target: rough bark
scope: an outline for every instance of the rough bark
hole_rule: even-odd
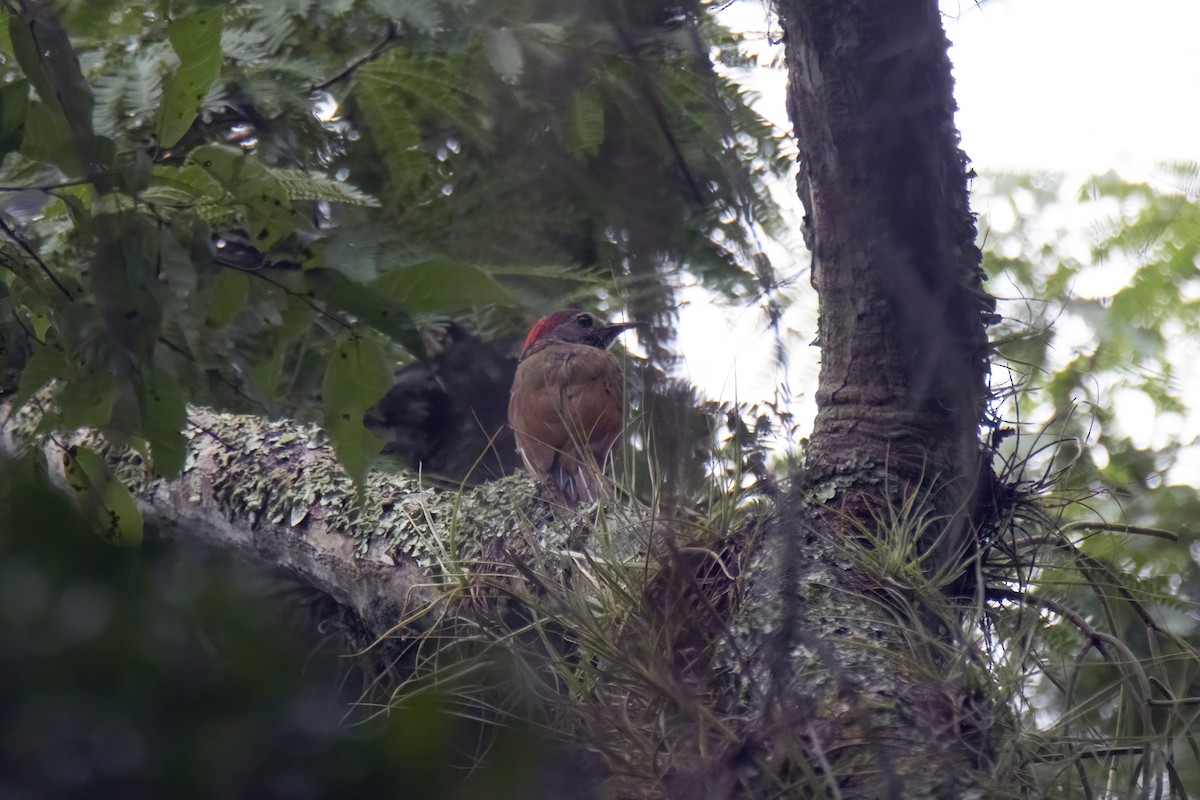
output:
[[[172,481],[152,476],[137,451],[108,444],[96,434],[85,432],[47,438],[31,435],[41,416],[36,401],[16,414],[0,405],[0,457],[13,457],[32,445],[44,454],[52,474],[62,478],[63,448],[85,443],[103,454],[113,472],[132,491],[151,535],[210,545],[272,567],[282,567],[306,585],[324,593],[355,613],[372,636],[383,636],[405,620],[418,627],[426,623],[418,612],[438,602],[446,575],[462,563],[487,561],[512,546],[564,547],[571,527],[536,500],[532,482],[522,474],[461,493],[431,489],[411,473],[371,473],[361,500],[318,427],[189,408],[188,450],[184,472]]]
[[[983,290],[975,227],[968,203],[966,158],[958,147],[948,46],[935,0],[781,0],[780,12],[786,35],[790,110],[800,150],[799,194],[806,207],[806,238],[813,255],[812,281],[819,294],[821,366],[817,414],[808,452],[806,491],[820,486],[885,485],[895,493],[929,492],[942,523],[929,537],[942,536],[939,561],[960,558],[970,536],[970,512],[981,465],[978,431],[985,410],[988,343],[985,325],[994,303]]]
[[[839,797],[980,797],[995,763],[990,732],[997,712],[988,702],[986,673],[973,666],[971,643],[959,643],[961,622],[938,589],[961,588],[974,546],[974,497],[985,467],[978,433],[986,411],[989,298],[982,288],[974,224],[968,205],[966,160],[958,148],[948,47],[935,0],[779,0],[789,71],[789,108],[801,153],[798,189],[806,209],[806,241],[813,253],[812,281],[819,294],[821,364],[817,417],[801,469],[748,568],[752,588],[738,626],[763,731],[765,746],[784,775],[809,775]]]

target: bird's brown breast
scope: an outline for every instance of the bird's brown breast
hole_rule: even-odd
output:
[[[575,459],[584,460],[589,456],[601,464],[620,434],[623,422],[623,387],[621,374],[616,358],[607,351],[585,344],[557,343],[535,352],[519,364],[510,397],[509,422],[516,435],[518,446],[531,468],[543,473],[550,468],[557,453],[564,453]]]

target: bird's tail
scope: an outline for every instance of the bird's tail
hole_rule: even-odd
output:
[[[574,508],[582,503],[595,502],[601,495],[602,478],[597,467],[571,459],[557,457],[549,472],[550,483],[566,505]]]

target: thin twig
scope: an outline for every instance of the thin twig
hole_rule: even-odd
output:
[[[205,434],[216,441],[228,450],[234,449],[231,444],[225,441],[214,431],[208,427],[198,423],[189,417],[187,420],[187,424]]]
[[[308,305],[317,313],[348,330],[353,330],[353,326],[334,314],[323,308],[309,297],[288,287],[282,283],[269,277],[259,269],[239,270],[262,280],[288,294],[297,298]],[[230,268],[237,269],[235,266]]]
[[[347,77],[364,64],[379,57],[389,44],[397,38],[398,32],[394,23],[388,22],[384,38],[365,55],[352,61],[341,70],[332,76],[309,87],[309,93],[323,90]]]
[[[218,371],[217,376],[220,381],[234,391],[234,393],[258,407],[262,410],[263,405],[244,391],[241,386],[219,372]],[[198,363],[194,354],[168,339],[164,336],[159,336],[158,342],[179,355],[186,360],[194,364]]]
[[[91,184],[89,180],[82,179],[80,180],[67,181],[51,184],[32,185],[24,186],[0,186],[0,192],[40,191],[45,192],[53,190]]]
[[[0,229],[28,255],[39,267],[47,277],[62,293],[70,301],[74,301],[72,295],[50,270],[41,258],[22,237],[18,234],[0,217]]]
[[[1107,638],[1093,628],[1084,618],[1081,614],[1052,599],[1026,592],[1022,592],[1002,587],[989,587],[986,594],[990,597],[1006,599],[1044,609],[1065,619],[1075,627],[1107,658],[1108,654],[1104,646]]]
[[[1122,533],[1152,537],[1174,542],[1178,542],[1180,537],[1176,532],[1152,527],[1131,525],[1119,523],[1106,523],[1085,520],[1067,523],[1061,527],[1060,532],[1066,534],[1077,530]]]

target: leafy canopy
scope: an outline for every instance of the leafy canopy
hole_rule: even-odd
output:
[[[0,327],[6,344],[5,381],[21,402],[53,380],[58,428],[89,426],[143,449],[157,473],[172,476],[182,466],[182,429],[188,403],[322,419],[344,465],[361,481],[380,444],[361,424],[362,413],[384,394],[395,364],[424,356],[417,327],[429,318],[454,314],[490,335],[515,333],[540,311],[570,302],[630,311],[665,328],[676,272],[686,271],[717,292],[744,294],[761,281],[751,256],[755,232],[778,224],[760,179],[787,169],[779,134],[750,110],[739,87],[712,72],[709,51],[736,53],[737,41],[713,22],[705,8],[671,3],[465,2],[461,0],[119,3],[110,1],[3,4],[0,95],[0,222]]]

